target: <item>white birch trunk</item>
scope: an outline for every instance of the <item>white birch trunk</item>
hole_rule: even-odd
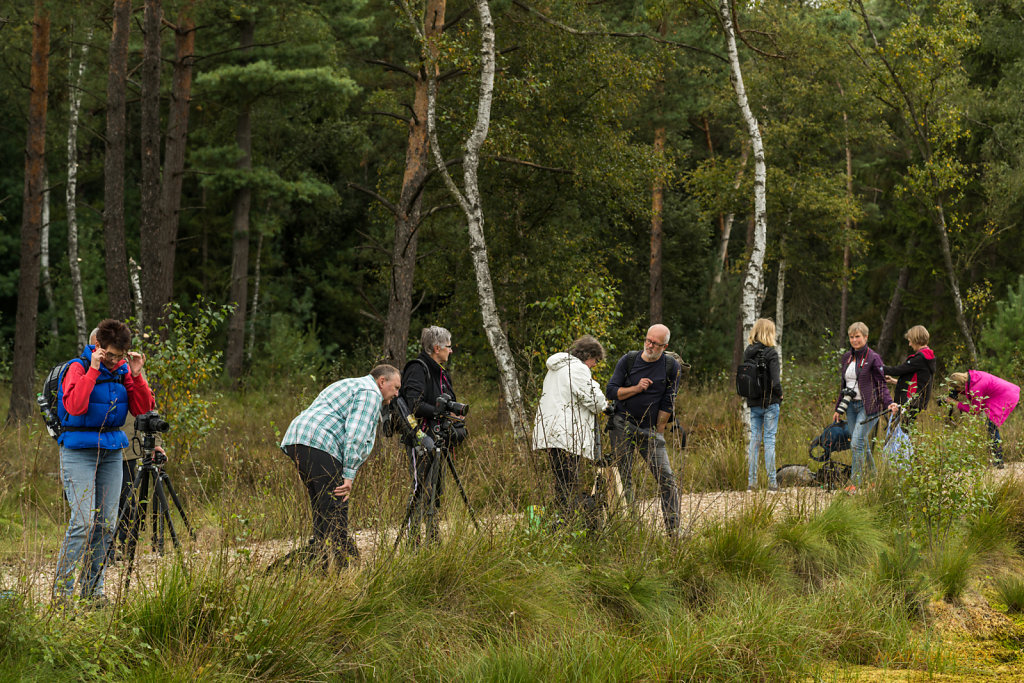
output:
[[[254,273],[254,282],[252,303],[248,323],[248,339],[246,355],[247,361],[251,362],[254,350],[255,338],[255,323],[259,301],[261,273],[261,257],[262,245],[264,237],[262,231],[258,234]]]
[[[52,281],[49,265],[50,219],[50,190],[48,182],[43,194],[42,221],[40,239],[40,255],[41,281],[51,316],[50,325],[50,333],[52,337],[57,337],[59,333],[53,292]]]
[[[765,155],[758,123],[749,106],[742,77],[729,0],[719,0],[719,9],[727,44],[730,66],[730,78],[741,114],[747,126],[754,162],[754,237],[741,294],[741,312],[743,323],[743,338],[748,338],[754,322],[758,316],[764,293],[763,263],[766,249],[767,218],[766,213],[766,176]],[[742,416],[748,449],[750,441],[750,412],[745,400],[742,405]]]
[[[140,281],[139,273],[141,269],[134,259],[129,257],[129,278],[134,295],[136,328],[140,335],[145,331],[143,315],[143,299]]]
[[[68,157],[66,190],[69,270],[72,284],[72,292],[76,330],[79,348],[84,348],[88,340],[88,331],[84,306],[80,261],[78,253],[77,198],[77,131],[81,105],[82,91],[88,48],[93,32],[90,28],[81,47],[79,60],[76,65],[73,58],[73,48],[69,49],[69,80],[72,84],[69,95],[69,114],[67,147]]]
[[[474,0],[479,15],[482,43],[480,52],[482,65],[476,122],[470,135],[466,141],[463,168],[464,191],[460,191],[448,172],[439,144],[436,126],[437,83],[434,68],[429,69],[428,94],[428,130],[435,161],[447,187],[466,215],[470,240],[470,252],[474,267],[484,329],[497,363],[503,396],[508,407],[513,430],[517,438],[529,440],[529,429],[512,355],[497,309],[489,267],[484,229],[484,219],[478,185],[477,174],[480,150],[488,133],[495,72],[495,38],[494,27],[487,0]],[[428,44],[428,54],[434,52]]]

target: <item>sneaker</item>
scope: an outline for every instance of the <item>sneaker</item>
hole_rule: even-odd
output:
[[[771,493],[776,493],[780,490],[778,484],[769,484],[768,488],[768,492]]]

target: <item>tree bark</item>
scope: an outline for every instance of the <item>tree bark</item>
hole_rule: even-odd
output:
[[[785,310],[784,299],[785,295],[787,262],[785,254],[785,235],[780,242],[780,253],[777,278],[776,307],[775,319],[776,335],[776,345],[781,362],[784,327],[784,316]],[[780,373],[782,367],[780,362]]]
[[[245,335],[250,228],[249,224],[252,194],[251,187],[246,183],[236,191],[233,204],[233,224],[232,263],[229,300],[235,307],[229,320],[227,347],[225,358],[225,369],[232,380],[237,381],[242,375]],[[252,169],[251,102],[242,104],[236,127],[236,142],[241,154],[236,166],[244,175]],[[254,40],[255,24],[250,20],[241,23],[240,48],[244,55],[251,51]]]
[[[67,179],[66,190],[69,270],[72,287],[72,293],[78,349],[83,349],[88,341],[88,331],[85,312],[80,263],[78,251],[77,196],[77,173],[78,167],[77,134],[81,105],[83,80],[87,64],[86,60],[93,33],[90,26],[80,50],[79,60],[76,66],[73,57],[73,48],[69,50],[69,63],[71,90],[69,94],[69,113],[67,147]]]
[[[59,332],[57,319],[58,317],[55,305],[49,257],[50,247],[50,204],[51,200],[49,186],[44,190],[43,199],[41,226],[40,251],[41,281],[50,314],[50,335],[54,338],[59,337]]]
[[[876,350],[884,356],[891,348],[897,324],[901,310],[903,293],[907,290],[910,272],[910,267],[905,262],[899,271],[896,284],[884,319]]]
[[[160,262],[159,235],[161,222],[160,121],[160,83],[161,49],[160,33],[162,17],[162,0],[145,0],[144,11],[143,61],[141,66],[140,125],[141,137],[140,258],[144,316],[153,328],[159,327],[163,312],[162,305],[157,298],[162,266]]]
[[[30,77],[29,115],[26,140],[25,159],[24,209],[20,234],[20,263],[14,346],[14,360],[8,422],[21,421],[31,416],[35,410],[34,391],[40,264],[40,243],[42,224],[43,195],[46,188],[45,150],[48,97],[48,69],[50,18],[42,0],[36,0],[33,27]]]
[[[127,53],[130,26],[131,0],[114,0],[112,37],[110,42],[107,97],[106,136],[104,170],[104,211],[103,216],[105,255],[105,263],[110,316],[123,321],[131,315],[131,304],[125,235],[124,202],[124,179],[126,144],[126,109]]]
[[[134,312],[138,335],[144,333],[145,318],[143,306],[143,296],[140,281],[140,267],[131,256],[128,261],[129,280],[134,297]]]
[[[150,266],[151,272],[149,296],[151,309],[162,312],[173,296],[174,269],[186,149],[195,40],[195,26],[193,18],[193,0],[189,0],[183,4],[180,10],[177,24],[174,28],[176,49],[173,71],[164,158],[162,189],[162,208],[160,214],[160,226],[153,243],[155,256]]]
[[[652,211],[650,241],[649,302],[650,324],[663,323],[663,276],[662,259],[664,191],[664,181],[660,173],[655,179],[652,190]],[[653,150],[655,157],[663,157],[667,131],[665,126],[659,126],[655,131]]]
[[[850,277],[850,259],[851,255],[850,242],[853,226],[852,216],[847,215],[844,222],[842,279],[841,288],[841,305],[839,331],[840,336],[845,338],[848,318],[848,300]],[[849,141],[848,128],[848,118],[845,109],[843,115],[846,168],[846,182],[847,198],[852,204],[853,194],[852,153]],[[843,94],[841,86],[839,93]]]
[[[730,63],[730,78],[736,95],[737,103],[747,128],[754,161],[754,227],[753,240],[743,285],[741,307],[744,323],[744,339],[748,334],[759,314],[760,304],[764,295],[763,263],[766,249],[767,216],[766,211],[766,169],[764,149],[758,123],[751,111],[746,94],[737,50],[729,0],[719,0],[719,11],[725,33]]]
[[[264,237],[263,233],[259,231],[257,241],[257,246],[254,269],[254,284],[251,310],[249,314],[248,327],[248,340],[246,354],[246,361],[251,362],[253,356],[255,343],[255,324],[259,302],[261,278],[261,260],[262,248]]]
[[[428,83],[428,128],[430,143],[437,167],[450,191],[466,215],[470,240],[470,252],[474,267],[484,329],[496,359],[503,396],[508,407],[513,432],[518,439],[529,441],[529,430],[514,362],[507,338],[501,326],[489,269],[482,208],[477,176],[480,150],[488,134],[495,73],[495,33],[488,0],[474,0],[480,18],[482,66],[475,126],[465,144],[463,164],[464,194],[455,184],[449,173],[439,146],[436,124],[436,79],[432,75]]]
[[[391,263],[391,282],[385,326],[384,353],[386,361],[400,368],[405,364],[411,315],[418,242],[418,232],[422,219],[421,205],[423,187],[429,172],[430,156],[427,128],[428,80],[438,76],[437,42],[444,28],[446,0],[427,0],[424,11],[423,30],[429,55],[425,55],[414,83],[413,111],[408,124],[407,150],[401,190],[395,212],[394,239]]]

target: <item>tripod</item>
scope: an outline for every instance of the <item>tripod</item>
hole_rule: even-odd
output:
[[[394,546],[395,550],[399,546],[403,535],[412,518],[418,503],[423,506],[424,510],[431,506],[437,506],[441,476],[444,466],[447,466],[458,489],[475,528],[479,531],[479,527],[466,493],[452,459],[450,450],[446,447],[436,446],[432,451],[418,445],[413,449],[422,457],[432,453],[432,460],[425,479],[417,479],[407,507],[403,522],[399,528]],[[420,498],[425,493],[425,499]]]
[[[129,530],[125,550],[127,565],[125,576],[125,587],[127,587],[134,564],[136,548],[147,512],[151,511],[152,549],[162,555],[165,543],[165,528],[169,533],[175,550],[180,550],[180,542],[170,514],[168,495],[173,502],[190,537],[194,539],[195,535],[168,475],[163,469],[166,459],[165,455],[155,452],[155,433],[145,432],[142,439],[142,455],[140,467],[133,482],[125,512]]]

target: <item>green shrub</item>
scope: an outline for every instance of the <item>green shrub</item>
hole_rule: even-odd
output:
[[[957,600],[966,588],[972,571],[977,561],[977,553],[969,544],[965,544],[961,538],[954,536],[946,543],[932,552],[929,563],[929,572],[943,599],[950,601]]]
[[[927,581],[921,572],[923,561],[919,547],[907,533],[896,533],[891,547],[881,552],[875,567],[875,580],[881,587],[890,592],[908,613],[920,613],[923,608],[927,585]]]
[[[987,369],[1000,376],[1020,383],[1024,378],[1024,352],[1020,344],[1020,339],[1024,338],[1024,275],[1019,275],[1016,292],[1012,286],[1008,286],[1006,298],[996,302],[996,310],[983,329],[979,345],[986,358]]]

